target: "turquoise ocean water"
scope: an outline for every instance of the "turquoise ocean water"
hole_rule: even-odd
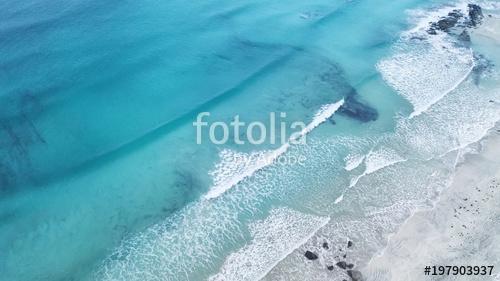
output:
[[[499,50],[483,42],[457,43],[456,38],[442,32],[433,37],[426,32],[429,23],[455,9],[467,10],[467,2],[413,0],[391,1],[364,0],[262,1],[181,1],[5,0],[0,3],[0,281],[51,280],[334,280],[346,278],[339,272],[325,271],[323,265],[310,266],[303,257],[304,248],[320,250],[322,240],[334,244],[354,240],[353,258],[360,266],[384,247],[387,237],[417,208],[429,206],[447,184],[468,145],[482,139],[500,117],[496,69]],[[198,112],[211,112],[205,120],[231,122],[237,114],[244,121],[268,122],[270,112],[287,114],[286,120],[310,123],[305,146],[286,143],[292,131],[277,138],[287,144],[265,142],[260,145],[229,143],[218,145],[208,142],[206,127],[202,144],[197,144],[194,124]],[[275,155],[305,159],[301,165],[261,164],[258,159]],[[498,2],[482,1],[483,13],[496,13]],[[345,108],[358,105],[357,111],[350,115]]]

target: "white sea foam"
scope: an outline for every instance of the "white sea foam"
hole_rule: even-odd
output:
[[[354,170],[362,164],[365,157],[364,155],[349,155],[344,159],[346,163],[345,166],[345,170],[350,171]]]
[[[365,176],[375,172],[386,167],[402,162],[408,160],[402,157],[393,150],[388,148],[383,148],[376,151],[371,151],[367,154],[364,162],[366,166],[365,170],[362,174],[355,177],[351,180],[349,187],[355,186],[360,179]]]
[[[475,3],[482,7],[484,11],[485,10],[500,10],[500,2],[496,1],[484,0],[477,0]]]
[[[249,153],[244,153],[228,149],[221,150],[219,154],[220,162],[216,164],[215,168],[209,172],[213,179],[213,183],[214,185],[206,195],[206,199],[216,198],[245,178],[250,176],[257,171],[270,164],[278,157],[282,154],[285,153],[289,145],[285,144],[278,149],[273,151],[269,150]]]
[[[334,202],[334,204],[337,204],[343,201],[344,197],[344,193],[340,195]]]
[[[361,178],[377,171],[384,168],[407,160],[399,155],[396,151],[388,148],[382,148],[375,151],[371,150],[368,154],[364,155],[354,154],[348,155],[344,160],[346,163],[344,170],[351,171],[357,168],[364,163],[365,165],[365,169],[362,174],[357,175],[350,180],[349,189],[355,186]],[[334,204],[337,204],[343,201],[345,194],[347,190],[344,190],[342,194],[335,199]]]
[[[292,136],[289,141],[277,149],[272,151],[264,151],[247,154],[226,150],[221,151],[220,156],[221,160],[210,173],[213,178],[214,183],[209,192],[205,195],[205,199],[211,199],[216,198],[246,178],[252,175],[259,170],[273,163],[277,158],[285,153],[293,143],[305,136],[318,126],[324,122],[334,114],[343,104],[343,99],[335,103],[322,106],[313,119],[302,131]]]
[[[302,213],[286,208],[272,209],[270,214],[266,219],[250,224],[249,228],[252,236],[252,241],[239,250],[229,255],[226,259],[219,272],[208,279],[211,281],[247,281],[259,280],[265,276],[269,271],[292,252],[307,241],[322,227],[328,223],[329,217],[320,217]]]
[[[394,48],[396,54],[379,62],[377,66],[385,81],[412,104],[414,109],[410,116],[412,118],[421,114],[458,87],[472,72],[474,65],[474,57],[471,49],[457,46],[451,37],[446,33],[438,31],[436,35],[428,35],[429,22],[435,22],[441,17],[454,10],[459,9],[466,13],[467,9],[467,3],[461,2],[453,6],[447,6],[431,12],[424,11],[413,12],[418,20],[413,28],[403,33],[399,41]]]
[[[389,59],[381,61],[378,65],[378,68],[387,82],[413,105],[414,110],[410,118],[420,115],[452,91],[469,76],[474,66],[473,57],[471,50],[459,49],[451,46],[451,43],[447,43],[443,40],[443,44],[433,44],[421,50],[402,53],[395,55]]]

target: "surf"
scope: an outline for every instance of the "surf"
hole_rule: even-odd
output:
[[[214,182],[216,183],[204,197],[206,199],[214,199],[218,197],[246,178],[251,176],[258,171],[271,164],[288,150],[293,143],[304,137],[335,114],[335,113],[344,103],[344,99],[343,99],[335,103],[325,105],[317,111],[313,119],[304,129],[297,134],[292,135],[288,142],[284,144],[277,149],[273,151],[254,153],[249,157],[243,157],[247,159],[255,159],[249,164],[244,164],[246,167],[242,170],[235,168],[242,164],[229,161],[224,164],[217,164],[218,170],[209,172],[214,176]],[[228,151],[222,151],[220,156],[223,160],[228,155]],[[223,177],[222,174],[227,174],[227,170],[238,170],[238,172],[231,173],[231,171],[228,176]],[[234,158],[229,159],[234,161]]]

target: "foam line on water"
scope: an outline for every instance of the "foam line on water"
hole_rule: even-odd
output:
[[[348,171],[351,171],[355,169],[360,166],[363,162],[365,158],[365,155],[349,155],[344,159],[346,163],[344,169]]]
[[[337,204],[343,201],[345,193],[342,193],[334,202],[334,204]]]
[[[288,150],[291,145],[296,142],[309,133],[333,115],[344,103],[344,99],[335,103],[324,105],[316,114],[312,121],[301,131],[291,136],[288,142],[284,144],[276,150],[270,151],[256,152],[245,155],[237,152],[233,152],[226,150],[221,151],[220,156],[222,161],[210,173],[214,179],[214,184],[204,198],[207,199],[213,199],[218,197],[231,188],[246,178],[251,176],[256,172],[271,164]],[[239,161],[233,161],[235,156],[242,156]]]
[[[445,91],[440,95],[434,98],[424,107],[417,111],[412,112],[409,117],[410,119],[421,114],[427,110],[436,103],[451,92],[455,90],[458,86],[466,80],[472,72],[475,66],[473,59],[470,68],[465,72],[464,76],[460,79],[457,80],[455,84],[451,86],[448,90]],[[473,57],[472,52],[472,50],[470,56]]]
[[[474,67],[474,58],[472,50],[464,46],[457,45],[454,38],[446,33],[439,31],[434,35],[428,34],[429,22],[435,22],[457,8],[467,15],[467,3],[460,2],[452,6],[447,6],[431,12],[418,10],[413,12],[418,19],[414,27],[402,33],[400,38],[394,49],[395,53],[391,57],[384,59],[377,64],[377,68],[385,81],[412,104],[414,110],[408,118],[413,118],[426,111],[459,86],[471,73]]]
[[[408,160],[399,155],[394,151],[388,148],[384,148],[376,151],[371,151],[366,155],[365,162],[366,167],[364,172],[360,175],[353,178],[350,183],[349,188],[355,186],[360,179],[365,176],[373,173],[379,170],[398,163],[403,162]]]
[[[334,204],[338,204],[343,201],[347,189],[354,187],[358,182],[362,178],[377,171],[390,166],[403,162],[407,161],[407,160],[391,149],[383,148],[376,151],[371,150],[367,155],[362,156],[356,155],[352,156],[350,155],[346,158],[348,163],[345,169],[349,171],[353,170],[364,162],[365,164],[365,169],[363,173],[352,178],[350,182],[349,187],[345,190],[342,193],[334,202]],[[349,165],[349,161],[354,161],[354,164]],[[347,168],[352,168],[350,170]]]
[[[472,52],[470,50],[466,52],[462,50],[438,50],[439,47],[434,45],[423,51],[398,54],[388,60],[384,60],[378,64],[378,68],[384,78],[397,92],[408,100],[413,105],[414,111],[411,113],[410,118],[417,116],[426,111],[444,97],[454,90],[469,76],[473,69],[474,65]],[[448,44],[444,44],[440,46],[445,46]],[[448,46],[444,48],[453,48]]]
[[[252,241],[239,250],[229,255],[226,259],[219,272],[208,279],[211,281],[247,281],[260,280],[268,273],[282,260],[309,240],[317,231],[328,223],[330,219],[329,217],[321,217],[303,213],[286,208],[272,209],[270,215],[264,220],[253,223],[249,226],[252,237]]]

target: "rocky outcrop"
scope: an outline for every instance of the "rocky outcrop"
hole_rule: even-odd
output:
[[[482,20],[484,17],[482,10],[480,6],[475,4],[469,4],[468,7],[468,11],[469,19],[471,26],[475,27],[480,24],[481,24]]]
[[[449,32],[452,28],[456,26],[459,21],[463,16],[463,14],[458,10],[453,10],[455,11],[450,12],[447,16],[440,19],[439,21],[432,23],[428,31],[428,33],[433,35],[437,34],[437,30],[445,32]]]
[[[364,281],[362,274],[359,270],[355,270],[355,264],[349,263],[346,259],[347,255],[344,254],[342,259],[333,265],[327,263],[326,268],[329,271],[334,271],[337,266],[341,271],[349,277],[351,281]],[[349,252],[350,248],[354,247],[354,243],[350,240],[347,240],[347,246],[345,249],[343,246],[335,247],[335,245],[331,245],[325,241],[321,243],[318,247],[324,248],[320,252],[321,255],[325,250],[334,251],[338,251],[338,254],[342,252]],[[304,255],[309,260],[315,260],[319,259],[319,255],[311,251],[307,250]],[[334,259],[338,259],[340,255],[338,255]],[[321,260],[326,259],[323,255]]]
[[[436,22],[432,22],[427,32],[432,35],[436,35],[438,31],[444,32],[456,35],[462,36],[463,37],[458,39],[467,39],[467,35],[462,33],[468,28],[472,28],[476,27],[481,24],[484,17],[482,10],[480,6],[475,4],[469,4],[467,10],[468,11],[454,10],[446,16],[441,18]],[[464,40],[469,42],[470,40]]]

